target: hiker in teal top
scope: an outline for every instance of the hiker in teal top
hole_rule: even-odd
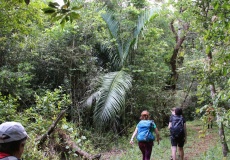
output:
[[[160,141],[159,134],[158,130],[156,126],[156,125],[153,120],[149,120],[149,112],[145,110],[141,114],[141,118],[140,116],[141,121],[137,124],[135,131],[134,131],[130,141],[130,144],[133,144],[133,140],[136,135],[137,135],[138,144],[143,156],[142,160],[150,160],[152,150],[153,142],[155,139],[155,137],[152,132],[154,131],[156,135],[156,138],[159,145],[159,139]]]

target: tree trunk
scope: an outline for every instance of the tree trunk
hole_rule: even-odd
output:
[[[179,51],[182,46],[183,41],[185,40],[186,36],[185,32],[188,31],[189,27],[189,24],[187,23],[182,24],[182,27],[180,28],[176,31],[174,25],[174,20],[172,20],[170,24],[171,31],[172,31],[175,36],[176,44],[174,47],[173,52],[173,53],[170,59],[171,70],[172,74],[171,72],[171,78],[170,83],[171,89],[175,90],[176,88],[176,83],[178,78],[177,67],[177,59]],[[182,32],[183,30],[183,34]]]
[[[228,145],[227,145],[225,136],[223,123],[221,121],[221,125],[219,127],[219,134],[222,146],[222,152],[224,157],[227,157],[227,154],[229,151]]]
[[[222,152],[224,157],[227,157],[227,152],[228,154],[229,150],[225,137],[224,127],[222,121],[221,124],[219,126],[219,134],[222,146]],[[214,84],[210,84],[210,91],[211,97],[214,103],[216,93],[215,86]],[[209,69],[209,73],[211,70],[212,56],[212,52],[210,51],[208,54],[208,59]],[[219,118],[219,114],[216,114],[217,118],[218,120]]]

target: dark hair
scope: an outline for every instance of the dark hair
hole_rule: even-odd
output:
[[[175,110],[175,114],[178,115],[182,115],[183,114],[182,109],[183,108],[178,108],[178,106]]]
[[[17,141],[14,141],[6,143],[0,143],[0,152],[8,153],[8,154],[12,155],[16,152],[19,151],[21,143],[22,143],[28,138],[26,137],[22,139]]]

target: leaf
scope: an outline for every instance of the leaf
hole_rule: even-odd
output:
[[[55,18],[57,16],[57,12],[55,12],[51,14],[51,17]]]
[[[77,144],[81,142],[81,139],[78,139],[76,143],[77,143]]]
[[[52,20],[52,22],[59,21],[61,18],[62,20],[63,15],[58,15],[60,16],[55,16]]]
[[[65,9],[61,9],[61,13],[66,13],[70,11],[70,10]]]
[[[64,129],[68,129],[68,126],[67,125],[63,125],[62,128]]]
[[[73,132],[73,128],[68,128],[69,133],[70,132]]]
[[[80,18],[80,14],[79,14],[75,12],[72,12],[68,15],[73,19],[79,19]]]
[[[136,27],[134,31],[134,37],[137,37],[147,22],[151,20],[149,19],[155,18],[158,14],[158,9],[152,8],[150,9],[148,9],[141,13],[139,17],[138,16],[138,21]]]
[[[57,9],[60,5],[56,2],[49,2],[48,6],[52,8],[56,8]]]
[[[63,29],[65,25],[66,21],[66,17],[63,17],[60,23],[60,24],[62,28]]]
[[[98,91],[90,95],[90,98],[89,96],[84,104],[84,106],[89,107],[91,107],[97,100],[100,96],[100,91]]]
[[[228,73],[228,69],[225,67],[223,67],[223,74],[225,77]]]
[[[67,4],[66,2],[67,8],[70,6],[70,1],[68,0]]]
[[[48,7],[49,8],[43,8],[42,11],[46,14],[50,14],[56,12],[56,10],[52,8]]]
[[[24,0],[27,5],[30,3],[30,0]]]
[[[114,19],[113,14],[113,12],[109,11],[104,14],[102,14],[102,17],[106,23],[108,27],[110,32],[112,33],[110,34],[114,37],[113,38],[117,39],[118,37],[118,33],[119,25],[118,21]]]
[[[205,49],[206,54],[209,54],[211,50],[211,49],[210,45],[207,45],[206,47],[206,51]]]
[[[103,79],[101,89],[100,87],[100,92],[101,92],[99,100],[97,102],[96,107],[94,113],[94,122],[99,125],[109,121],[116,118],[116,117],[119,113],[119,112],[124,105],[125,103],[125,98],[126,92],[130,89],[132,85],[131,83],[132,79],[131,76],[127,73],[123,71],[120,71],[116,72],[112,72],[105,75]]]
[[[84,6],[82,5],[80,6],[75,6],[70,9],[74,10],[78,10],[82,8]]]

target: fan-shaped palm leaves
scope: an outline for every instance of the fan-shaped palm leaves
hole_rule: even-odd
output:
[[[131,87],[131,83],[132,79],[130,75],[121,69],[128,65],[127,59],[130,53],[130,49],[137,41],[138,36],[145,25],[156,12],[156,9],[150,9],[143,12],[139,17],[135,28],[131,35],[128,39],[124,40],[121,39],[121,35],[119,27],[119,22],[115,18],[112,12],[107,12],[101,16],[106,23],[111,34],[112,38],[116,40],[116,48],[115,52],[109,52],[110,63],[112,64],[116,72],[106,74],[103,78],[102,85],[100,89],[100,95],[96,103],[96,106],[94,112],[94,122],[99,125],[103,124],[108,121],[115,122],[115,118],[120,115],[121,108],[125,105],[125,97],[126,93]]]

